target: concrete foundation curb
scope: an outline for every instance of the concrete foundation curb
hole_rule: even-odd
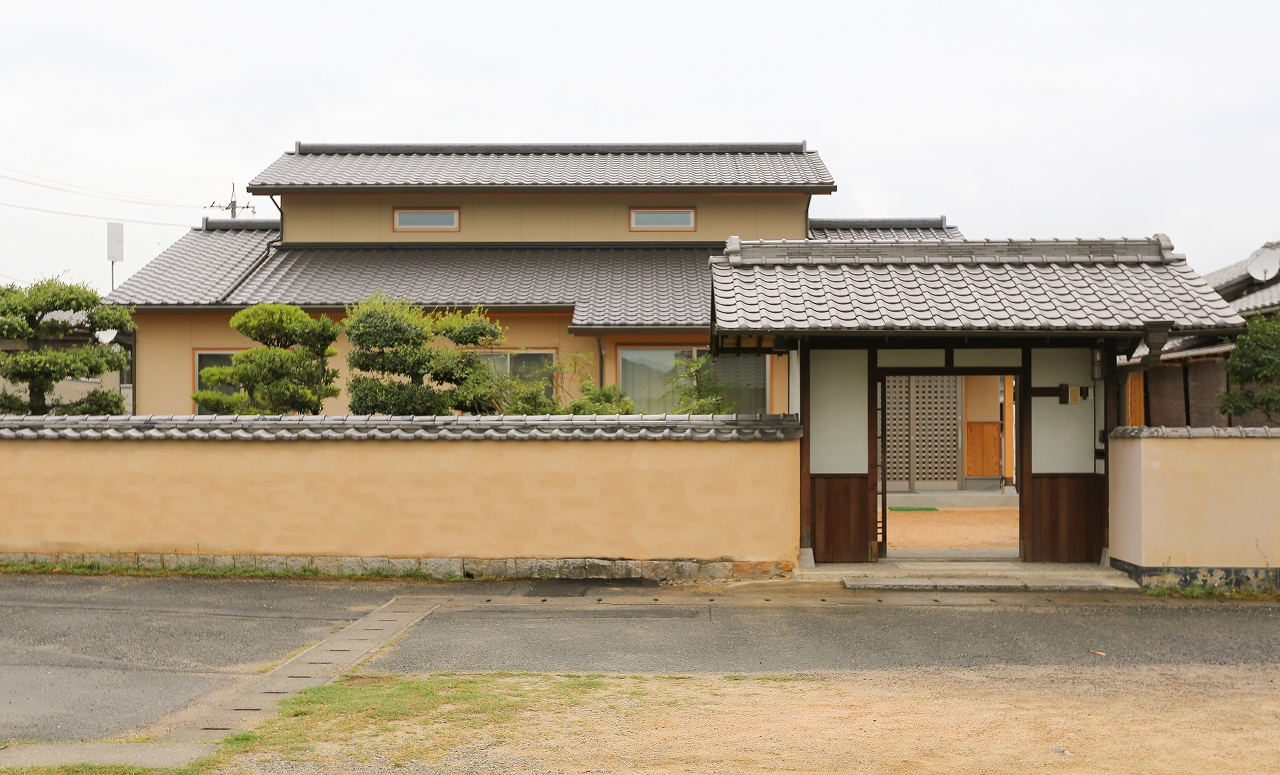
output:
[[[400,558],[344,556],[216,555],[173,553],[0,553],[0,563],[19,564],[96,564],[106,568],[176,570],[195,568],[229,568],[262,570],[271,573],[319,574],[341,576],[362,576],[413,577],[445,580],[472,579],[533,579],[554,578],[577,579],[647,579],[665,581],[713,581],[788,578],[795,567],[790,562],[745,562],[722,559],[706,560],[643,560],[588,558],[545,559],[539,558]]]

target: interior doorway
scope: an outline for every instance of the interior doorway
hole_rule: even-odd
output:
[[[876,539],[880,558],[1018,559],[1020,527],[1014,402],[1016,374],[940,374],[933,370],[921,374],[901,373],[881,375],[876,390],[878,456]]]

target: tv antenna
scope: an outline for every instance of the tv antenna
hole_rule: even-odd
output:
[[[1246,271],[1254,280],[1264,283],[1277,276],[1280,271],[1280,253],[1275,248],[1275,244],[1268,244],[1252,253],[1245,265]]]
[[[252,204],[248,204],[241,207],[237,204],[236,195],[236,187],[233,181],[231,187],[231,196],[228,204],[220,204],[215,201],[205,209],[228,210],[232,219],[236,219],[238,211],[248,211],[256,216],[256,209]]]

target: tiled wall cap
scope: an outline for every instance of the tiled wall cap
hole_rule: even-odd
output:
[[[1113,439],[1138,438],[1173,438],[1190,439],[1213,438],[1280,438],[1280,427],[1175,427],[1121,426],[1113,430],[1110,435]]]
[[[265,441],[372,440],[618,440],[768,441],[798,439],[803,431],[796,415],[694,415],[429,417],[345,416],[153,416],[34,416],[0,415],[0,439]]]

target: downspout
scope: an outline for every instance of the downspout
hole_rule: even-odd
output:
[[[1117,424],[1127,424],[1127,378],[1129,374],[1142,372],[1160,363],[1164,346],[1168,341],[1173,321],[1144,321],[1143,326],[1145,333],[1143,340],[1149,350],[1138,361],[1115,367],[1117,374],[1125,378],[1118,380],[1118,401]]]
[[[225,303],[230,296],[251,276],[263,265],[271,254],[272,246],[278,246],[282,243],[284,231],[284,222],[283,213],[278,204],[275,205],[280,213],[280,236],[266,243],[263,253],[246,268],[229,287],[226,291],[215,299],[215,303]],[[269,199],[275,204],[274,198]]]
[[[602,338],[602,333],[597,331],[595,336],[597,347],[598,373],[598,378],[597,389],[603,389],[604,385],[604,365],[605,351]]]

